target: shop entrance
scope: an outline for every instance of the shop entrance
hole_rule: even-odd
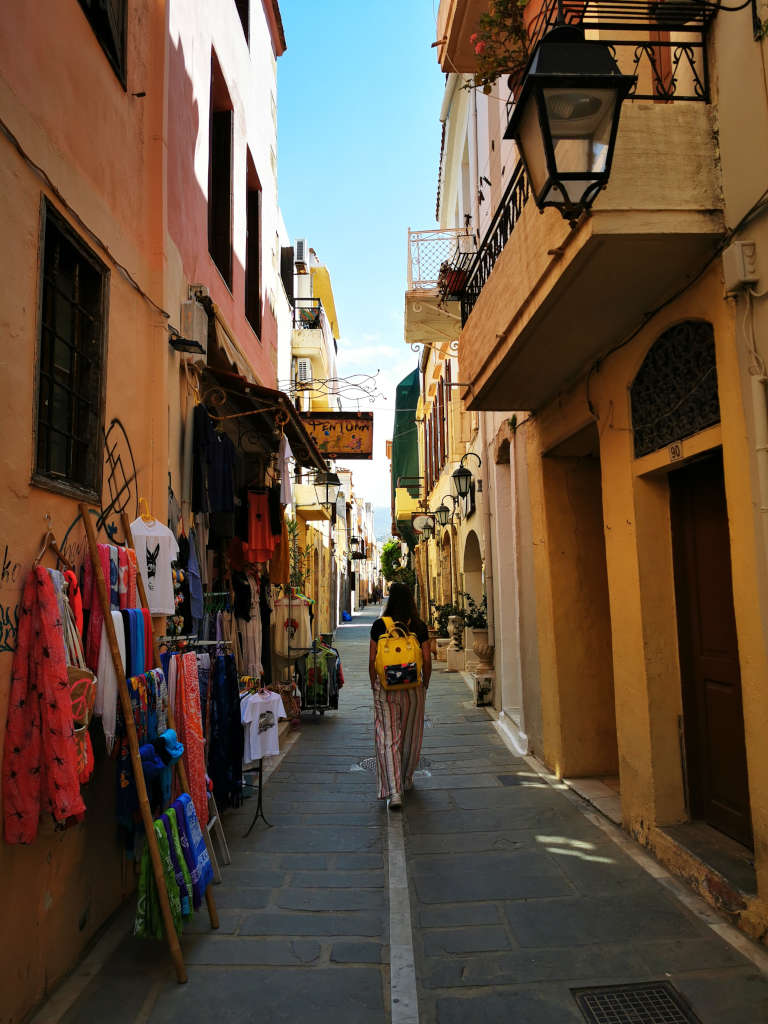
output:
[[[691,814],[747,846],[752,845],[739,659],[733,601],[728,520],[721,452],[670,473],[669,480],[688,790]]]

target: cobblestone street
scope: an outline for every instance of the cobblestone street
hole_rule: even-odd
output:
[[[564,1024],[583,1021],[570,990],[589,986],[668,980],[684,995],[702,1023],[757,1024],[768,1019],[768,980],[758,967],[712,930],[723,921],[691,896],[686,907],[676,897],[677,887],[658,866],[653,877],[612,838],[615,831],[576,797],[509,752],[486,712],[473,707],[462,676],[436,672],[430,686],[422,766],[401,818],[394,817],[375,798],[373,773],[363,765],[373,752],[371,701],[366,669],[369,627],[374,616],[371,610],[337,631],[346,679],[339,711],[304,720],[299,734],[288,734],[285,756],[265,785],[265,809],[272,828],[259,821],[248,838],[242,838],[256,810],[253,798],[223,818],[234,860],[215,892],[222,924],[210,933],[204,909],[185,932],[182,945],[189,972],[188,984],[177,986],[164,944],[124,938],[107,954],[103,942],[34,1020],[84,1022],[268,1021],[393,1022]],[[397,844],[404,836],[412,925],[412,953],[403,937],[403,904],[397,900]],[[390,986],[390,936],[397,935],[396,966]],[[414,967],[419,1015],[412,1004]]]

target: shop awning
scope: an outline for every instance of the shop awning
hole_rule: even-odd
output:
[[[396,496],[397,482],[402,478],[408,482],[406,489],[412,499],[418,498],[420,492],[417,484],[414,488],[413,483],[419,480],[418,432],[415,420],[420,391],[419,372],[417,368],[399,383],[396,390],[391,469],[392,503],[392,515],[401,536],[411,548],[415,545],[417,539],[410,522],[410,515],[402,519],[397,518]]]
[[[254,431],[274,439],[278,417],[283,421],[283,428],[295,458],[303,466],[324,471],[327,467],[326,461],[308,432],[290,399],[284,392],[260,385],[240,374],[212,368],[208,365],[203,372],[203,399],[210,405],[215,415],[231,415],[226,410],[231,407],[233,416],[240,413],[243,425],[249,419]],[[274,443],[270,448],[275,449],[278,445]]]

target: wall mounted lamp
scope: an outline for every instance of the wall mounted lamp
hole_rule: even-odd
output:
[[[482,461],[476,453],[472,452],[467,452],[462,458],[458,468],[452,473],[452,480],[457,494],[460,499],[468,496],[472,479],[472,474],[465,466],[465,460],[471,456],[477,459],[479,469],[482,465]]]
[[[177,330],[169,325],[168,327],[169,335],[169,344],[176,351],[190,354],[205,355],[205,350],[198,340],[183,338]]]

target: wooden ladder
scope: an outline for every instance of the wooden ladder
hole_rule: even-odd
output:
[[[179,941],[173,921],[161,858],[143,772],[136,729],[124,669],[112,618],[109,597],[98,551],[97,539],[91,512],[85,503],[80,503],[79,508],[85,528],[90,557],[97,586],[107,639],[118,684],[118,691],[124,718],[140,812],[144,826],[166,936],[178,983],[187,982],[187,974]],[[219,921],[211,884],[205,894],[211,928],[218,929]],[[137,571],[137,585],[142,608],[150,610],[141,573]],[[189,789],[185,766],[180,758],[175,764],[183,792]],[[126,545],[133,549],[133,540],[127,514],[122,512],[122,523]],[[153,633],[152,644],[155,667],[161,667],[156,640]],[[174,716],[169,702],[167,717],[168,727],[175,730]]]

